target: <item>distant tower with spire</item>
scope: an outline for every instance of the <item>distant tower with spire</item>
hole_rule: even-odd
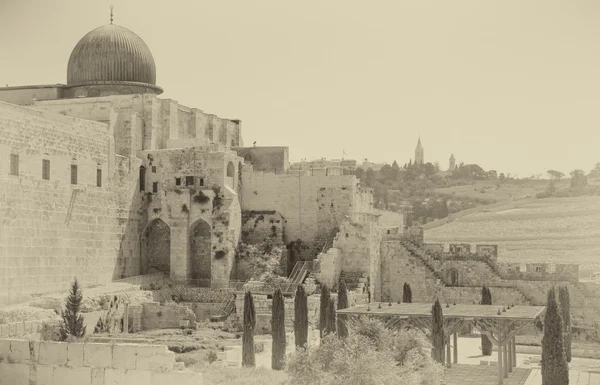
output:
[[[456,169],[456,164],[454,155],[452,153],[449,159],[449,167],[448,171],[454,171],[455,167]]]
[[[418,164],[422,165],[425,163],[424,160],[424,151],[421,143],[420,136],[419,137],[416,149],[415,150],[415,160],[414,164]]]

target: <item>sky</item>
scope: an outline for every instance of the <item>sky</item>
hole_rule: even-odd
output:
[[[484,168],[525,177],[555,169],[566,173],[579,167],[587,172],[600,160],[600,4],[597,0],[335,0],[284,1],[280,0],[162,0],[0,0],[0,86],[65,83],[68,57],[79,39],[96,27],[109,23],[111,3],[114,7],[114,23],[129,28],[147,43],[156,62],[157,84],[166,91],[160,96],[219,116],[242,121],[242,133],[246,145],[289,146],[290,161],[345,157],[351,159],[403,164],[414,157],[414,148],[420,135],[427,160],[447,169],[449,154],[454,153],[458,163],[476,163]]]

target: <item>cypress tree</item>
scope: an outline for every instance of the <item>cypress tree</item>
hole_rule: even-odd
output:
[[[330,298],[330,302],[327,311],[326,333],[327,334],[336,332],[336,316],[335,303],[333,298]]]
[[[433,349],[432,347],[432,358],[439,363],[444,364],[445,360],[445,339],[443,325],[443,315],[441,306],[437,298],[432,308],[432,333],[431,331]]]
[[[281,290],[279,287],[273,295],[272,308],[272,369],[277,370],[282,370],[285,365],[286,342],[285,327],[285,315],[284,298]]]
[[[348,304],[347,289],[345,282],[342,278],[340,281],[338,292],[338,297],[337,310],[348,308]],[[337,332],[339,338],[344,338],[348,336],[348,331],[344,316],[338,315],[337,320]]]
[[[86,328],[84,325],[84,320],[82,316],[79,312],[81,307],[82,299],[82,293],[80,287],[76,278],[75,278],[73,282],[68,296],[66,300],[65,307],[61,312],[62,322],[60,329],[60,341],[66,341],[69,336],[80,338],[84,336],[86,332]]]
[[[565,286],[559,288],[559,298],[561,309],[564,328],[564,346],[567,362],[571,362],[572,355],[571,352],[571,341],[572,337],[571,332],[570,300],[568,288]]]
[[[541,372],[543,385],[569,385],[569,380],[568,365],[564,348],[564,342],[562,318],[556,300],[555,288],[551,288],[548,293],[547,305],[544,323],[544,332],[542,342]]]
[[[330,292],[329,288],[325,285],[323,285],[321,290],[320,301],[319,324],[320,338],[322,339],[324,337],[325,329],[327,325],[327,309],[330,303]]]
[[[297,348],[303,348],[306,346],[308,337],[308,318],[307,295],[304,289],[303,285],[298,285],[295,296],[294,303],[294,314],[295,318],[294,323],[295,344]]]
[[[243,330],[242,360],[242,366],[253,367],[255,366],[255,357],[254,334],[254,329],[256,321],[255,316],[255,311],[253,297],[250,291],[246,291],[244,299],[244,307]]]
[[[481,338],[481,342],[482,354],[486,356],[492,356],[492,344],[488,337],[482,333]],[[492,305],[492,299],[490,289],[484,285],[482,289],[482,296],[481,305]]]
[[[412,303],[412,292],[409,284],[405,282],[403,288],[403,302],[406,303]]]

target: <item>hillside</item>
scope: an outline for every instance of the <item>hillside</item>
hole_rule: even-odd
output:
[[[546,190],[549,184],[549,180],[515,180],[502,182],[491,180],[479,180],[465,185],[434,189],[435,193],[451,196],[467,197],[474,199],[484,199],[494,201],[504,201],[511,198],[529,197],[533,197],[537,194]],[[569,183],[568,179],[556,183],[557,188],[567,187]]]
[[[432,242],[496,243],[500,245],[499,260],[510,262],[534,262],[577,263],[581,265],[580,276],[588,275],[592,271],[600,270],[600,197],[586,197],[566,198],[529,199],[514,202],[510,205],[484,211],[459,218],[447,224],[425,231],[425,241]]]

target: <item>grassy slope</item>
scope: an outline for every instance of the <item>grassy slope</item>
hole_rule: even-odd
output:
[[[477,181],[472,185],[459,186],[444,188],[440,188],[433,190],[437,193],[448,195],[466,196],[472,198],[487,199],[497,201],[503,201],[508,199],[528,196],[532,196],[547,189],[549,182],[546,180],[535,180],[514,182],[514,181],[502,183],[498,186],[499,181],[484,181]],[[569,180],[562,180],[555,185],[559,188],[569,186]]]
[[[590,271],[600,270],[600,197],[580,197],[576,198],[559,198],[541,199],[523,203],[512,209],[498,208],[490,211],[466,216],[449,223],[425,232],[426,242],[443,242],[496,243],[500,245],[499,260],[510,262],[535,262],[576,263],[580,264],[580,276],[589,275]]]

